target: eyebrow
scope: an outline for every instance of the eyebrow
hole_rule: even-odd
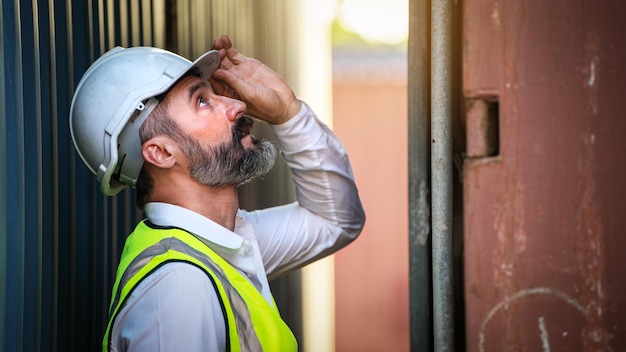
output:
[[[210,87],[210,83],[207,81],[200,81],[195,84],[189,87],[187,91],[188,93],[188,101],[192,100],[194,95],[198,90]]]

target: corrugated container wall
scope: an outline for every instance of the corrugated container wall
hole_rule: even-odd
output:
[[[200,1],[132,0],[54,1],[3,1],[0,5],[1,22],[0,53],[0,239],[0,351],[34,351],[38,350],[81,351],[98,349],[106,320],[111,285],[124,238],[143,215],[135,207],[133,192],[127,190],[112,198],[102,196],[97,182],[75,152],[69,135],[68,114],[74,87],[88,66],[103,52],[117,45],[128,46],[146,45],[171,49],[190,59],[207,50],[216,34],[229,33],[243,52],[261,59],[294,83],[297,60],[286,60],[295,34],[288,29],[291,16],[286,15],[294,5],[280,0]],[[243,205],[249,207],[266,206],[291,200],[293,195],[287,191],[277,192],[290,180],[283,165],[264,180],[265,187],[248,186],[243,193]],[[299,303],[282,294],[290,317],[297,326]],[[297,289],[298,276],[276,283],[279,294]]]

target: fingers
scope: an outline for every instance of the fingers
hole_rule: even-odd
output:
[[[233,44],[231,40],[228,35],[222,35],[214,41],[213,48],[219,51],[222,61],[224,62],[225,68],[230,68],[231,64],[238,65],[244,62],[248,58],[240,53]]]
[[[217,80],[217,79],[212,78],[208,80],[211,84],[216,94],[239,100],[241,100],[241,99],[239,95],[234,89],[229,86],[225,84],[225,82]]]
[[[220,50],[222,49],[226,50],[232,47],[232,43],[228,35],[223,35],[219,37],[214,41],[213,49]]]
[[[241,80],[238,76],[231,72],[225,69],[220,68],[213,73],[212,85],[217,88],[216,92],[220,91],[218,94],[227,96],[239,99],[241,95],[239,93],[243,91],[245,82]]]
[[[233,45],[228,35],[222,35],[215,40],[213,46],[214,49],[219,50],[221,58],[222,59],[219,67],[213,74],[212,83],[219,94],[235,98],[239,98],[239,94],[236,93],[242,88],[243,82],[239,78],[235,72],[231,72],[230,69],[235,69],[236,65],[242,63],[245,58],[243,55],[239,54],[237,50]]]

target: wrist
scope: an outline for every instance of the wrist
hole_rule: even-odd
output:
[[[299,114],[302,108],[302,102],[298,99],[294,97],[292,101],[287,104],[287,107],[285,111],[285,117],[284,115],[281,123],[284,123],[290,120],[294,117]]]
[[[301,101],[301,110],[288,121],[282,124],[277,124],[271,125],[279,147],[282,152],[291,153],[302,151],[319,142],[325,132],[316,116],[306,102]]]

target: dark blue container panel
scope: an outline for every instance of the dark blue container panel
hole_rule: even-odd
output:
[[[0,9],[2,17],[0,124],[0,271],[0,351],[52,351],[93,350],[98,348],[104,327],[112,279],[124,238],[141,216],[135,207],[134,196],[129,190],[113,198],[103,197],[99,191],[99,185],[74,151],[68,127],[68,114],[74,87],[91,62],[104,51],[114,45],[151,45],[150,27],[153,3],[146,1],[104,1],[2,1]],[[121,26],[120,13],[133,16],[141,35],[133,35],[128,26]]]
[[[206,51],[217,34],[228,33],[236,36],[239,49],[267,63],[288,78],[297,70],[286,50],[280,55],[270,54],[278,47],[289,51],[289,45],[283,38],[289,17],[282,12],[282,0],[216,0],[210,1],[174,0],[33,0],[27,1],[1,0],[0,73],[0,351],[90,351],[99,349],[106,322],[110,292],[118,260],[125,237],[143,216],[135,207],[134,193],[127,190],[112,198],[103,197],[95,178],[84,165],[74,150],[69,132],[68,115],[74,88],[90,64],[105,51],[115,46],[156,46],[172,50],[188,57],[194,57]],[[294,197],[287,168],[280,163],[263,182],[264,186],[248,185],[242,190],[242,206],[256,208],[293,201]],[[300,283],[297,275],[273,283],[275,295],[296,335],[300,334],[300,300],[291,293]]]

